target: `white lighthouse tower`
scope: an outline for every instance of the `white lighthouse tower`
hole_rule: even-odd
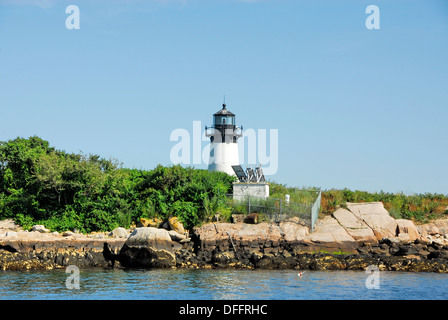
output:
[[[206,131],[206,136],[211,138],[210,153],[210,159],[208,169],[210,171],[220,171],[225,172],[230,175],[235,175],[235,173],[231,166],[239,165],[238,145],[237,141],[242,135],[242,127],[240,128],[235,125],[235,114],[226,109],[226,104],[224,103],[221,110],[217,112],[213,115],[213,126],[210,128],[205,127]]]

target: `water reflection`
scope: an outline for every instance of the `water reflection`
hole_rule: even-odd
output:
[[[132,300],[149,299],[215,299],[219,300],[236,299],[280,300],[295,299],[348,299],[352,300],[367,299],[448,299],[448,274],[380,272],[380,286],[378,290],[367,289],[365,283],[368,276],[365,272],[345,271],[306,272],[299,278],[296,271],[292,270],[127,270],[117,269],[113,270],[80,270],[80,290],[66,289],[65,282],[69,275],[63,270],[17,272],[7,271],[0,272],[0,299],[128,299]]]

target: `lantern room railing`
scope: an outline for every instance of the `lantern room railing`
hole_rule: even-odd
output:
[[[238,127],[234,125],[220,125],[218,126],[205,126],[205,133],[206,137],[226,136],[233,137],[238,137],[236,138],[242,137],[243,126],[242,128]]]

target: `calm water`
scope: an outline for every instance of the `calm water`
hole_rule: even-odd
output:
[[[80,289],[67,289],[66,280],[69,275],[63,270],[15,272],[11,271],[0,271],[0,299],[42,299],[46,300],[75,299],[125,299],[129,300],[154,299],[183,299],[187,300],[216,299],[280,300],[295,299],[335,299],[352,300],[375,299],[385,300],[398,299],[410,300],[417,299],[448,299],[448,274],[422,273],[379,272],[379,289],[367,289],[366,284],[369,274],[359,271],[307,271],[299,278],[297,271],[235,270],[84,270],[80,269]]]

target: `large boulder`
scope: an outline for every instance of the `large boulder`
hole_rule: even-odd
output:
[[[410,220],[402,219],[398,219],[396,220],[398,227],[397,225],[398,231],[398,237],[401,238],[408,239],[408,241],[415,241],[415,240],[420,238],[420,235],[416,227],[412,221]]]
[[[357,251],[358,244],[355,240],[339,223],[336,219],[330,216],[327,216],[317,222],[315,227],[315,231],[309,234],[307,238],[310,242],[310,247],[315,247],[317,251],[339,252],[341,251],[347,253],[356,253]]]
[[[362,220],[357,217],[350,211],[344,208],[338,208],[333,214],[333,216],[346,231],[352,237],[357,241],[375,243],[378,241],[372,229]]]
[[[377,239],[380,240],[384,238],[392,238],[396,236],[397,227],[397,223],[395,219],[389,215],[388,211],[384,207],[383,202],[371,202],[367,203],[347,203],[347,208],[359,219],[365,222],[373,231]]]
[[[170,235],[167,230],[150,227],[145,227],[141,228],[136,228],[130,235],[120,252],[118,260],[125,267],[159,268],[172,267],[176,265],[175,251],[180,248],[180,245],[172,241]]]

